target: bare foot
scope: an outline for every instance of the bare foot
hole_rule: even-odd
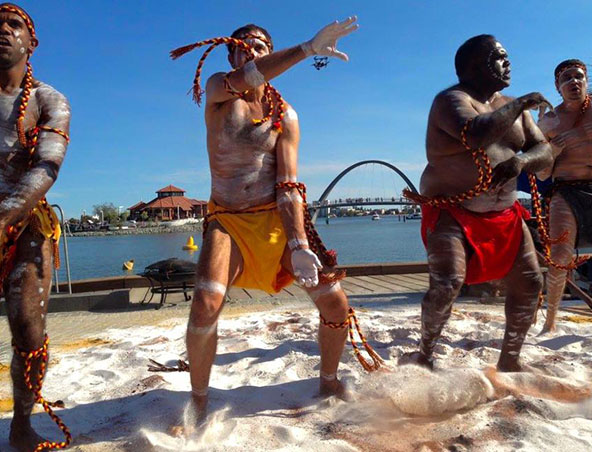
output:
[[[9,438],[10,440],[10,444],[20,452],[30,452],[35,450],[38,444],[47,441],[35,432],[31,426],[29,420],[20,422],[14,420],[11,424],[11,429]]]
[[[188,437],[194,434],[199,425],[205,421],[207,414],[208,395],[199,396],[192,394],[190,405],[185,409],[183,419],[179,424],[176,424],[169,427],[168,432],[171,436],[178,437]]]
[[[518,357],[510,357],[501,355],[499,359],[497,365],[497,370],[500,372],[525,372],[530,370],[531,368],[520,363],[519,362]]]
[[[537,336],[541,336],[548,333],[555,333],[556,331],[556,325],[554,324],[549,324],[545,323],[541,331]]]
[[[402,354],[398,361],[398,365],[404,365],[413,364],[421,366],[430,370],[433,370],[433,358],[429,358],[424,355],[420,352],[410,352]]]
[[[352,394],[345,387],[337,378],[333,380],[327,380],[323,378],[320,378],[319,391],[321,397],[327,397],[334,396],[344,401],[352,401]]]

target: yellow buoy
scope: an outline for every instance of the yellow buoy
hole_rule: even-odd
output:
[[[196,251],[198,249],[198,245],[195,244],[193,236],[189,236],[187,240],[187,242],[183,247],[184,250],[192,251]]]
[[[134,260],[132,259],[128,261],[123,262],[122,270],[132,271],[134,264]]]

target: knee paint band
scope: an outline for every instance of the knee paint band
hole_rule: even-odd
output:
[[[325,373],[321,371],[320,374],[320,378],[326,381],[335,381],[337,378],[336,373],[330,374]]]
[[[193,388],[192,389],[191,391],[193,395],[200,397],[204,397],[208,395],[208,389],[207,387],[203,389],[199,389]]]
[[[251,60],[244,65],[244,82],[252,88],[255,88],[262,85],[266,82],[264,75],[259,71],[254,60]]]
[[[195,285],[195,289],[199,289],[204,291],[215,294],[225,295],[227,287],[225,285],[215,281],[198,281]]]
[[[339,282],[332,284],[328,284],[320,285],[314,290],[309,292],[310,297],[315,301],[322,296],[328,294],[333,293],[341,289],[341,286]]]
[[[189,321],[187,326],[187,330],[189,334],[196,335],[209,335],[213,333],[213,332],[217,330],[217,321],[215,322],[211,325],[207,326],[199,327],[192,325],[190,321]]]

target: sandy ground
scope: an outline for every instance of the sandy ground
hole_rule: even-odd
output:
[[[172,319],[157,325],[108,330],[96,337],[54,348],[43,394],[49,399],[63,399],[67,408],[58,411],[74,435],[74,451],[197,451],[201,450],[364,451],[384,450],[395,451],[587,451],[592,450],[592,401],[589,388],[592,372],[592,318],[565,314],[555,336],[537,337],[543,318],[532,328],[522,352],[524,362],[532,366],[532,372],[500,375],[487,368],[497,361],[504,325],[503,307],[458,303],[437,350],[437,372],[431,373],[413,366],[396,367],[397,358],[404,352],[415,350],[419,335],[419,306],[384,303],[366,303],[357,313],[370,342],[391,369],[369,375],[360,367],[349,346],[344,354],[339,374],[354,394],[354,402],[316,398],[319,357],[315,338],[319,319],[312,309],[250,313],[221,319],[219,327],[220,340],[210,388],[210,417],[194,436],[182,439],[167,435],[168,426],[183,419],[190,388],[188,373],[148,373],[148,358],[171,364],[185,353],[185,319]],[[59,440],[59,432],[44,413],[34,415],[34,425],[40,433]],[[11,450],[6,441],[10,419],[9,407],[0,406],[0,451]],[[5,401],[10,394],[7,368],[0,368],[0,397]]]

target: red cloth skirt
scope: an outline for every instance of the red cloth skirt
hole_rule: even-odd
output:
[[[515,260],[523,238],[522,219],[530,219],[530,213],[516,201],[512,206],[502,211],[478,213],[457,206],[437,207],[422,204],[422,218],[421,231],[423,242],[427,247],[427,232],[434,232],[440,213],[443,209],[449,212],[462,228],[465,236],[473,251],[468,263],[465,284],[476,284],[505,277],[511,269]]]

